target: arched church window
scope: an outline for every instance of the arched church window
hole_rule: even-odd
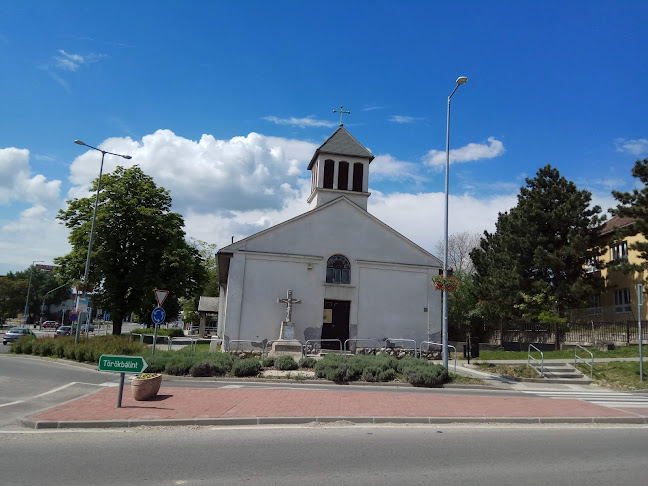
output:
[[[334,173],[334,161],[329,159],[325,160],[324,167],[324,174],[323,187],[333,189]]]
[[[351,190],[358,192],[362,192],[363,178],[363,163],[355,163],[353,167],[353,189]]]
[[[348,190],[349,170],[349,162],[340,161],[338,169],[338,189],[343,190]]]
[[[350,264],[348,259],[342,255],[332,255],[327,262],[327,267],[326,282],[331,283],[350,284]]]

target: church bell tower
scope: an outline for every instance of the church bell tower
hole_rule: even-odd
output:
[[[368,183],[369,165],[374,158],[373,154],[355,139],[343,126],[342,121],[338,128],[315,152],[308,166],[312,176],[311,193],[308,199],[310,209],[314,209],[335,199],[344,196],[365,210],[367,210],[367,200],[370,194],[368,190]]]

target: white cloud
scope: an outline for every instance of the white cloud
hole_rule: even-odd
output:
[[[369,102],[363,109],[362,107],[362,111],[370,111],[379,110],[387,108],[388,107],[379,105],[375,102]]]
[[[112,172],[119,165],[129,167],[137,164],[146,173],[154,177],[156,183],[171,191],[175,210],[182,212],[190,210],[195,213],[202,214],[222,210],[247,210],[263,208],[278,209],[282,207],[287,188],[293,191],[300,185],[300,177],[305,177],[307,164],[317,146],[309,142],[266,136],[255,133],[226,140],[217,140],[211,135],[203,135],[198,142],[175,135],[171,130],[159,130],[137,142],[128,137],[107,139],[99,147],[116,153],[132,155],[131,161],[109,155],[105,157],[104,173]],[[71,181],[75,186],[67,193],[70,198],[87,196],[91,181],[97,177],[101,155],[95,151],[89,151],[76,158],[71,167]]]
[[[372,190],[372,195],[369,199],[368,209],[371,213],[420,246],[433,253],[436,243],[443,237],[444,199],[444,193],[421,193],[417,194],[399,193],[387,195]],[[517,193],[513,193],[482,198],[465,195],[459,196],[449,195],[449,235],[465,231],[481,233],[485,230],[494,231],[499,212],[507,211],[517,204]]]
[[[410,180],[419,181],[422,179],[418,173],[420,165],[416,163],[403,161],[398,160],[389,154],[377,155],[370,165],[370,174],[372,180]]]
[[[53,58],[55,67],[62,70],[74,72],[78,70],[82,65],[96,62],[105,55],[91,54],[84,56],[77,54],[72,54],[68,53],[63,49],[58,50],[59,55],[55,55]]]
[[[14,201],[36,204],[47,206],[52,204],[56,205],[59,197],[61,180],[47,181],[42,174],[31,176],[31,168],[29,162],[29,151],[25,149],[11,148],[0,149],[0,205],[7,205]]]
[[[18,271],[23,270],[29,266],[33,260],[42,260],[47,264],[52,264],[55,257],[64,255],[70,251],[70,247],[67,241],[68,229],[56,220],[53,208],[48,208],[39,205],[23,210],[16,219],[8,222],[0,226],[0,275],[10,271]]]
[[[450,150],[450,162],[452,163],[473,161],[483,159],[490,159],[501,155],[506,151],[502,142],[497,140],[493,137],[488,137],[489,144],[470,143],[463,147]],[[424,158],[424,163],[436,169],[442,169],[446,162],[446,151],[430,150]]]
[[[395,123],[404,124],[413,123],[421,119],[418,118],[409,116],[396,115],[392,115],[388,120]]]
[[[286,118],[281,118],[274,116],[269,116],[263,117],[264,120],[280,125],[290,125],[299,127],[303,128],[308,127],[332,127],[336,126],[336,123],[323,120],[315,119],[313,115],[308,115],[307,117],[299,118],[294,117]]]
[[[618,152],[624,152],[629,153],[633,155],[640,156],[648,153],[648,139],[643,138],[639,139],[626,139],[620,138],[615,140]]]

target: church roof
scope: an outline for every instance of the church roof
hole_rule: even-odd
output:
[[[200,296],[199,301],[198,308],[198,312],[218,313],[219,309],[219,297]]]
[[[338,129],[316,150],[308,166],[308,170],[311,170],[316,160],[319,153],[326,153],[367,158],[371,161],[374,159],[374,155],[360,143],[341,125]]]

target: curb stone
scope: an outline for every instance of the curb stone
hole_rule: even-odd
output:
[[[86,421],[38,421],[27,419],[22,420],[21,425],[35,429],[74,429],[97,428],[129,428],[145,426],[153,427],[166,426],[238,426],[261,425],[300,425],[312,423],[326,424],[344,421],[353,424],[468,424],[623,424],[648,424],[648,418],[640,417],[345,417],[252,417],[230,418],[170,419],[166,420],[108,420]]]

